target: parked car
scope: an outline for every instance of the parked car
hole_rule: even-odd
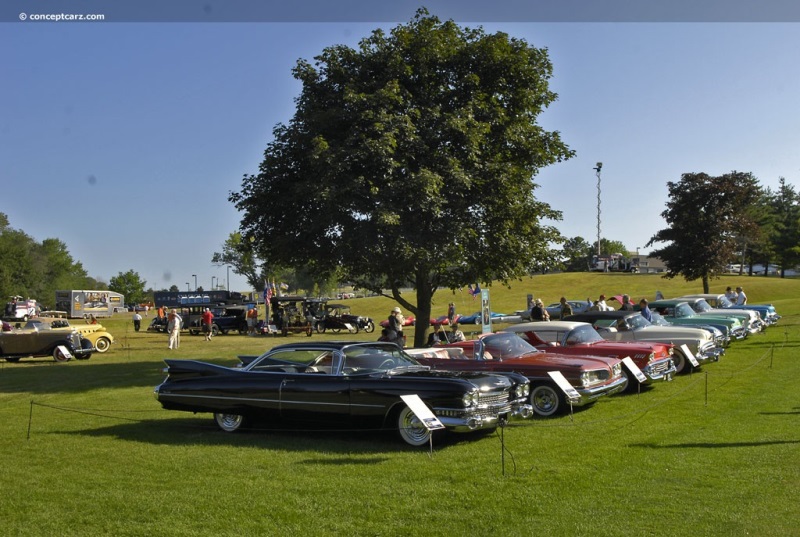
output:
[[[572,308],[574,314],[580,313],[588,310],[591,305],[585,300],[566,300]],[[560,302],[549,304],[546,308],[545,308],[552,320],[559,319],[561,311],[561,306]],[[528,320],[530,320],[530,312],[528,312]]]
[[[646,385],[661,380],[670,381],[676,372],[672,358],[674,345],[656,342],[607,341],[588,323],[569,321],[552,321],[547,323],[535,322],[516,324],[501,331],[518,334],[536,348],[545,352],[572,356],[591,355],[611,357],[619,359],[630,358],[647,378]],[[623,372],[628,378],[628,388],[631,389],[640,383],[625,368]]]
[[[685,300],[695,313],[702,315],[719,315],[732,316],[737,318],[748,333],[753,334],[760,332],[765,326],[758,313],[752,310],[734,309],[733,308],[727,309],[713,308],[703,297],[679,297],[679,300]]]
[[[739,320],[734,316],[707,314],[698,314],[691,308],[685,300],[679,299],[664,299],[651,302],[649,306],[650,309],[659,313],[668,321],[674,324],[684,326],[710,325],[719,329],[728,336],[734,339],[742,339],[746,337],[748,333],[746,329]]]
[[[239,334],[243,334],[247,333],[247,306],[235,305],[228,305],[199,304],[181,308],[181,313],[184,325],[188,328],[190,334],[195,335],[203,333],[202,318],[202,314],[207,307],[213,315],[211,327],[212,335],[227,334],[230,332],[235,332]]]
[[[463,316],[459,317],[458,322],[460,324],[482,324],[482,312],[478,311],[470,315]],[[494,312],[490,312],[492,322],[503,322],[503,319],[509,317],[513,317],[503,313]]]
[[[688,372],[692,363],[680,347],[684,344],[700,364],[710,361],[717,361],[725,352],[724,348],[718,347],[709,332],[704,329],[681,326],[656,326],[645,319],[640,312],[632,311],[590,311],[570,316],[564,320],[590,323],[604,339],[612,341],[650,341],[675,344],[673,358],[676,368],[676,373]]]
[[[740,309],[756,311],[766,325],[772,325],[777,323],[781,316],[777,314],[775,307],[771,304],[755,304],[737,305],[729,299],[723,294],[694,294],[685,296],[684,298],[694,297],[703,298],[708,302],[711,307],[722,309]]]
[[[22,358],[29,357],[52,356],[56,362],[64,362],[69,360],[71,355],[78,359],[89,359],[95,350],[90,341],[82,336],[78,331],[74,330],[53,329],[48,323],[39,326],[15,329],[0,332],[0,357],[9,362],[17,362]],[[68,350],[68,354],[63,351]]]
[[[316,331],[324,333],[327,329],[336,334],[342,330],[346,330],[351,333],[358,333],[359,329],[369,333],[373,332],[375,328],[374,323],[371,318],[352,314],[350,306],[341,304],[325,304],[320,310],[314,321]]]
[[[627,385],[627,378],[623,375],[621,360],[614,358],[595,356],[576,356],[541,352],[516,334],[499,332],[482,336],[474,340],[443,345],[439,348],[459,350],[447,359],[419,357],[419,361],[436,369],[462,371],[519,372],[531,380],[530,402],[536,414],[547,418],[565,410],[568,401],[577,406],[592,404],[601,397],[623,391]],[[549,371],[560,371],[580,395],[577,399],[570,401],[549,375]]]
[[[708,333],[717,348],[726,348],[730,342],[730,337],[724,335],[722,331],[715,327],[710,325],[699,325],[692,327],[700,329]],[[651,312],[651,324],[656,326],[673,327],[680,327],[680,325],[676,325],[666,320],[662,315],[657,312]]]
[[[39,317],[31,319],[24,325],[24,329],[51,330],[71,331],[74,330],[78,331],[82,337],[90,341],[95,350],[100,353],[107,352],[115,341],[114,337],[99,323],[93,324],[78,323],[74,324],[70,324],[68,320],[64,318]]]
[[[306,297],[288,295],[283,296],[274,296],[270,298],[271,324],[275,326],[284,337],[291,333],[304,333],[308,336],[312,336],[313,331],[312,321],[315,319],[308,306]]]
[[[416,393],[450,432],[465,432],[494,429],[503,421],[513,416],[528,417],[533,413],[528,405],[529,383],[522,375],[477,373],[443,374],[420,364],[394,344],[375,342],[310,342],[278,346],[259,356],[240,356],[242,368],[233,368],[192,360],[167,360],[167,377],[155,390],[156,397],[165,409],[213,413],[217,424],[223,431],[232,432],[256,421],[308,427],[332,427],[346,430],[394,428],[406,443],[417,447],[428,443],[431,433],[400,397]]]

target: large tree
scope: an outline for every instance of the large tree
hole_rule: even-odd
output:
[[[326,47],[313,64],[300,59],[292,72],[303,85],[291,123],[277,126],[257,175],[244,176],[241,192],[231,193],[230,199],[243,214],[240,229],[268,264],[306,268],[326,275],[338,270],[354,285],[390,296],[418,318],[415,345],[423,343],[436,287],[458,288],[471,282],[509,281],[544,263],[556,264],[549,245],[561,238],[556,228],[542,224],[542,219],[560,220],[561,214],[535,198],[533,178],[542,167],[573,156],[557,132],[548,132],[536,123],[537,117],[557,96],[547,86],[553,70],[546,51],[500,32],[492,34],[444,22],[420,9],[413,20],[386,33],[377,29],[355,49],[341,45]],[[413,287],[415,298],[400,290]]]
[[[657,243],[668,243],[664,247],[651,251],[650,255],[662,259],[667,267],[666,278],[682,275],[686,281],[702,279],[704,293],[709,293],[709,280],[723,272],[726,266],[741,249],[742,241],[754,237],[757,230],[753,220],[752,206],[759,200],[761,190],[755,177],[751,173],[733,172],[720,176],[710,176],[704,173],[684,173],[679,182],[667,182],[669,194],[666,210],[661,213],[669,227],[659,231],[650,239],[647,246]]]
[[[781,267],[781,277],[785,277],[785,270],[795,268],[800,262],[800,196],[793,185],[786,182],[782,176],[779,180],[780,187],[771,200],[771,204],[775,218],[775,232],[772,237],[773,248],[776,253],[776,258]]]
[[[109,290],[125,295],[126,304],[136,304],[141,303],[148,299],[147,293],[145,290],[146,281],[141,279],[140,275],[132,269],[124,273],[120,272],[118,275],[111,278],[109,284]]]

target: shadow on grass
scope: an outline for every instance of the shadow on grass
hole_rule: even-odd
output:
[[[728,448],[751,447],[759,447],[775,445],[783,445],[800,444],[800,440],[780,440],[778,441],[750,442],[723,442],[715,443],[711,442],[703,443],[658,444],[648,443],[630,444],[629,447],[639,447],[653,449],[674,449],[697,448]]]
[[[249,447],[290,452],[319,451],[327,453],[354,455],[385,453],[389,454],[406,451],[413,452],[427,449],[428,445],[418,448],[407,445],[398,437],[396,430],[354,429],[350,430],[287,428],[266,427],[262,425],[231,433],[220,431],[209,414],[208,418],[155,419],[131,421],[105,427],[75,431],[51,431],[47,433],[94,437],[110,437],[121,440],[172,446],[208,446]],[[492,433],[483,431],[469,434],[436,434],[433,439],[434,450],[486,437]],[[325,464],[371,464],[383,462],[386,457],[374,457],[370,459],[344,459],[332,461],[328,458],[303,461]]]

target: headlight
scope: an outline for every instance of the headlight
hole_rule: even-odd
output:
[[[621,362],[616,364],[615,364],[612,369],[612,377],[616,377],[621,376],[622,372],[622,366]]]
[[[477,402],[478,394],[474,392],[468,392],[463,395],[462,400],[463,406],[468,407],[472,406]]]
[[[589,387],[594,384],[598,382],[600,379],[598,375],[597,371],[586,371],[581,374],[581,383],[583,387]]]
[[[649,363],[655,360],[655,353],[653,353],[651,352],[648,357],[648,363]]]

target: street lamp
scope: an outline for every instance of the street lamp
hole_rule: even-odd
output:
[[[187,292],[191,291],[190,290],[190,283],[188,282],[186,282],[187,288]]]
[[[600,241],[601,237],[601,176],[602,162],[597,162],[594,169],[596,173],[597,181],[597,255],[599,259],[601,252],[601,245]]]
[[[194,279],[194,285],[195,291],[196,291],[198,287],[197,284],[197,278],[196,274],[192,274],[192,276]]]
[[[215,286],[214,282],[217,277],[213,275],[211,279],[212,285],[211,287],[212,291],[216,289]]]
[[[227,266],[227,273],[226,286],[226,290],[229,291],[230,291],[229,284],[229,278],[230,266]]]

